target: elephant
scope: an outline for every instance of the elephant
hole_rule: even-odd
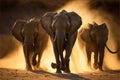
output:
[[[43,15],[41,19],[41,24],[44,29],[49,35],[53,46],[54,54],[56,62],[57,63],[51,63],[52,68],[56,68],[56,73],[63,73],[60,71],[63,71],[67,73],[70,73],[71,72],[69,68],[69,64],[70,58],[69,60],[71,53],[72,49],[76,40],[77,35],[78,31],[78,30],[82,24],[82,22],[81,18],[77,13],[73,12],[67,12],[66,10],[62,10],[62,11],[58,13],[56,12],[48,12]],[[63,51],[66,51],[65,56],[63,56]]]
[[[42,54],[45,49],[46,48],[49,36],[48,35],[41,26],[40,21],[39,19],[33,18],[32,19],[26,20],[17,20],[14,24],[12,28],[12,32],[11,30],[13,36],[19,41],[22,43],[22,47],[23,47],[24,54],[26,65],[26,69],[31,71],[32,69],[33,71],[32,67],[40,68],[39,67]],[[38,55],[38,60],[36,61],[37,58],[36,58]]]
[[[99,24],[98,24],[95,22],[94,22],[91,24],[89,23],[84,26],[79,30],[78,37],[78,42],[80,47],[82,48],[84,47],[85,52],[87,56],[87,62],[90,67],[91,67],[91,55],[93,51],[94,53],[94,61],[93,66],[95,69],[99,68],[99,70],[103,71],[102,67],[103,65],[104,56],[104,52],[105,46],[109,52],[112,53],[117,53],[118,51],[113,52],[113,51],[110,50],[106,44],[106,43],[108,39],[108,29],[106,24],[105,23]]]

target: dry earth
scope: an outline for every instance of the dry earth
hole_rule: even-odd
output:
[[[43,71],[39,70],[41,71],[36,71],[32,72],[24,70],[10,69],[0,68],[0,80],[120,80],[120,71],[112,71],[98,72],[100,71],[96,72],[88,73],[72,74],[73,73],[69,74],[65,74],[67,73],[61,74],[51,73]]]

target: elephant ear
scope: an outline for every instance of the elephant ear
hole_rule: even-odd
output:
[[[92,38],[91,32],[93,27],[93,25],[89,23],[86,24],[80,29],[79,34],[82,40],[88,43],[90,43]]]
[[[54,16],[58,13],[54,12],[48,12],[46,13],[42,16],[40,21],[43,28],[51,37],[52,35],[52,23]]]
[[[22,34],[21,31],[22,33],[22,28],[23,28],[26,22],[21,20],[18,21],[17,20],[14,24],[12,28],[12,35],[18,40],[22,42],[23,40]]]
[[[104,29],[107,29],[107,25],[104,23],[100,25],[103,26]]]
[[[69,18],[70,22],[70,24],[69,35],[71,35],[79,29],[82,24],[82,21],[80,16],[74,12],[71,12],[67,14]]]

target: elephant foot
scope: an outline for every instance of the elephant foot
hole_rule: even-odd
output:
[[[38,63],[36,66],[36,68],[39,68],[40,67]]]
[[[103,69],[101,68],[98,69],[101,71],[103,71]]]
[[[27,67],[26,70],[31,71],[32,71],[32,68],[31,67]]]
[[[64,71],[65,69],[65,67],[61,67],[60,69]]]
[[[40,70],[40,66],[39,68],[36,64],[36,66],[33,66],[34,70]]]
[[[98,64],[94,63],[93,67],[96,69],[98,68]]]
[[[57,64],[55,63],[51,63],[51,66],[53,69],[57,68]]]
[[[36,60],[32,60],[32,64],[34,67],[37,63],[37,61]]]
[[[102,66],[99,66],[99,70],[102,71],[103,71]]]
[[[56,73],[62,73],[61,70],[57,70]]]
[[[102,66],[103,65],[99,63],[99,70],[102,71],[103,71]]]
[[[66,73],[70,73],[72,72],[68,69],[62,70]]]

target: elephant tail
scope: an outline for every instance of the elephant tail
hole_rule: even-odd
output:
[[[111,51],[106,44],[105,46],[110,53],[114,54],[119,52],[119,50],[115,51]]]

